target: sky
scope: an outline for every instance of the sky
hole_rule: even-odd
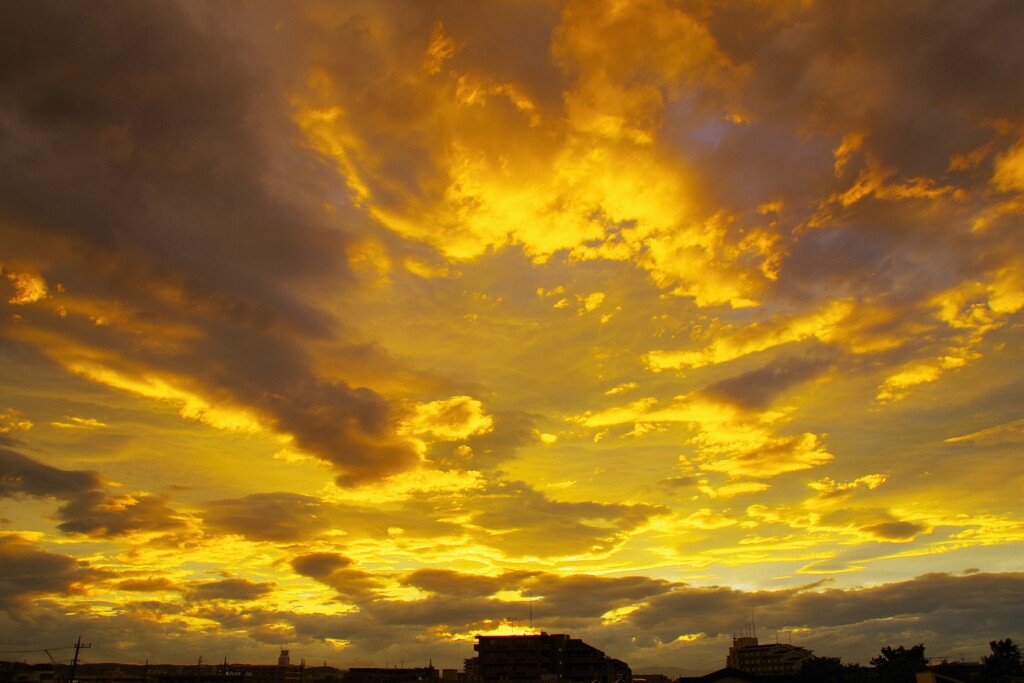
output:
[[[1024,640],[1024,76],[1024,3],[1008,1],[390,0],[66,2],[0,2],[0,659],[44,660],[43,647],[67,661],[80,634],[84,661],[274,663],[282,646],[297,660],[338,666],[463,666],[476,634],[569,633],[644,672],[706,672],[722,667],[733,634],[747,631],[864,665],[884,646],[925,644],[929,656],[978,660],[994,639]]]

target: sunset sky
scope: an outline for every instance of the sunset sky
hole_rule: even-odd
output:
[[[46,660],[40,649],[92,642],[84,661],[274,663],[281,646],[311,664],[461,667],[479,633],[567,632],[630,664],[634,672],[713,671],[753,616],[759,634],[864,664],[885,645],[925,643],[928,655],[978,660],[995,638],[1024,639],[1024,2],[1011,1],[398,0],[147,2],[0,2],[0,659]]]

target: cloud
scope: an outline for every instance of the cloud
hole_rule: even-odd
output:
[[[181,587],[176,583],[165,577],[147,577],[149,578],[131,579],[126,579],[118,582],[116,586],[119,590],[145,592],[176,591],[181,590]]]
[[[509,411],[501,410],[489,415],[483,413],[467,422],[465,427],[474,430],[465,436],[465,443],[448,447],[441,443],[433,444],[430,451],[430,460],[440,466],[460,469],[485,471],[498,467],[503,462],[515,457],[522,446],[533,443],[537,440],[537,428],[544,422],[540,415],[523,411]],[[470,450],[460,449],[465,444]]]
[[[508,573],[497,576],[476,575],[444,569],[419,569],[405,576],[402,582],[427,592],[444,596],[469,596],[481,598],[487,598],[502,590],[518,590],[532,574],[528,572]]]
[[[812,338],[829,339],[837,325],[849,316],[853,310],[852,302],[837,300],[829,303],[822,310],[799,316],[779,316],[755,323],[736,333],[715,335],[714,341],[701,351],[682,351],[660,350],[651,351],[646,358],[649,367],[654,370],[698,368],[711,364],[725,363],[747,355]]]
[[[57,526],[61,531],[100,537],[118,536],[134,532],[168,532],[186,528],[186,521],[177,511],[167,506],[163,497],[144,494],[112,496],[104,492],[95,490],[83,492],[75,496],[59,508],[58,515],[63,521]]]
[[[544,574],[531,581],[531,593],[544,597],[535,607],[537,613],[545,618],[564,618],[571,621],[593,619],[608,612],[633,605],[643,604],[646,600],[670,590],[674,584],[668,581],[642,576],[605,577],[579,574],[557,577],[551,574]]]
[[[428,434],[445,441],[459,441],[475,435],[493,431],[493,418],[485,413],[481,402],[468,396],[457,396],[446,400],[441,400],[417,405],[410,416],[403,424],[403,429],[413,434]]]
[[[342,594],[354,596],[358,596],[382,586],[382,582],[372,574],[354,567],[351,559],[338,553],[318,552],[295,557],[291,562],[293,569],[300,574],[314,579],[329,586]]]
[[[12,429],[22,431],[32,429],[33,423],[29,420],[23,418],[20,412],[12,408],[6,408],[0,412],[0,434],[9,433]]]
[[[52,496],[64,498],[73,497],[101,486],[101,481],[98,473],[87,471],[69,471],[52,467],[8,449],[0,448],[0,495],[10,496],[18,494],[25,494],[35,496]]]
[[[287,543],[309,538],[326,530],[331,523],[325,512],[325,506],[319,499],[301,494],[285,492],[251,494],[242,498],[209,501],[202,505],[203,520],[208,528],[219,533],[242,535],[255,541]]]
[[[1021,139],[1010,149],[996,159],[995,172],[991,182],[999,189],[1008,192],[1012,191],[1024,192],[1024,139]]]
[[[224,600],[231,601],[251,601],[263,598],[272,593],[275,587],[275,582],[253,582],[246,579],[224,579],[217,581],[193,582],[187,585],[186,594],[186,599],[193,602]]]
[[[981,445],[987,445],[1005,443],[1014,443],[1024,440],[1024,418],[961,436],[946,438],[945,443],[955,443],[972,442]]]
[[[467,616],[477,614],[477,627],[483,618],[512,610],[532,612],[538,622],[558,621],[564,624],[581,624],[614,610],[641,603],[648,597],[662,593],[670,586],[669,582],[640,576],[604,577],[585,575],[560,575],[538,571],[524,571],[506,572],[496,576],[484,576],[446,570],[423,569],[404,576],[403,582],[434,594],[423,601],[423,605],[439,609],[452,599],[468,608]],[[462,623],[446,622],[451,626],[465,628],[474,622],[468,620]],[[504,607],[498,600],[506,601]]]
[[[4,40],[3,61],[19,68],[3,70],[0,86],[6,92],[0,121],[12,151],[0,173],[5,180],[0,205],[12,238],[11,263],[36,264],[33,271],[63,290],[44,299],[18,294],[18,308],[60,307],[61,316],[45,317],[25,310],[21,331],[39,343],[52,358],[100,382],[182,402],[193,417],[229,409],[245,412],[258,427],[293,438],[295,445],[334,465],[344,482],[357,482],[414,467],[419,460],[411,444],[393,434],[397,417],[388,401],[374,390],[318,373],[302,342],[322,338],[339,327],[332,315],[313,306],[301,292],[326,276],[344,281],[346,236],[312,207],[285,200],[288,171],[271,165],[305,163],[262,141],[256,131],[275,131],[287,140],[292,124],[278,111],[258,106],[254,66],[243,64],[219,36],[196,25],[179,5],[160,2],[145,8],[111,5],[103,12],[84,12],[70,4],[58,16],[43,7],[2,16],[3,28],[13,37],[33,26],[35,41]],[[103,196],[135,196],[140,201],[109,204],[96,199]]]
[[[44,279],[37,273],[25,272],[8,272],[4,274],[16,292],[7,302],[11,304],[22,305],[38,302],[47,296],[47,285]]]
[[[558,16],[551,7],[534,3],[454,16],[443,9],[430,19],[418,8],[401,3],[391,22],[381,21],[380,10],[365,6],[332,10],[329,21],[347,36],[342,50],[323,28],[308,26],[305,33],[319,59],[298,93],[296,119],[317,149],[333,160],[354,201],[388,229],[410,240],[429,243],[452,260],[477,259],[491,250],[518,247],[539,264],[564,250],[581,259],[636,260],[654,281],[704,305],[723,303],[746,305],[761,282],[758,270],[746,261],[760,257],[759,245],[732,232],[724,215],[698,212],[686,168],[653,147],[671,105],[698,97],[717,102],[749,74],[729,62],[697,19],[669,3],[652,2],[624,9],[611,3],[569,3]],[[506,37],[507,25],[518,25],[523,41],[512,47]],[[451,133],[440,138],[429,133],[439,125]],[[355,64],[361,65],[359,78],[351,76]],[[590,310],[599,302],[587,301],[582,310]]]
[[[909,540],[921,533],[927,530],[927,526],[922,524],[912,522],[900,521],[893,521],[869,525],[860,528],[860,530],[881,539],[898,541],[903,540]]]
[[[83,591],[87,585],[111,576],[111,572],[91,567],[89,563],[67,555],[52,553],[41,548],[26,537],[16,534],[0,534],[0,560],[5,568],[0,579],[0,603],[5,609],[18,610],[35,598],[43,596],[66,595]]]
[[[186,527],[185,520],[178,512],[166,505],[164,498],[144,493],[129,495],[112,495],[103,490],[101,479],[97,473],[89,471],[63,470],[49,466],[10,450],[0,448],[0,495],[12,496],[22,494],[40,497],[54,497],[64,501],[57,511],[57,516],[61,521],[56,527],[66,533],[104,537],[119,536],[139,531],[150,532],[172,531]]]
[[[724,473],[733,478],[747,477],[768,478],[821,465],[834,458],[816,434],[809,433],[785,435],[777,433],[776,424],[786,421],[785,411],[768,410],[747,412],[744,407],[732,401],[719,399],[710,392],[695,392],[689,395],[676,397],[670,405],[660,407],[654,398],[640,399],[627,405],[613,407],[597,413],[590,412],[571,418],[586,427],[596,428],[625,424],[658,424],[685,423],[697,433],[689,441],[698,448],[701,470]],[[722,389],[717,387],[713,391],[722,395]]]
[[[476,542],[496,549],[508,557],[532,557],[545,558],[591,554],[601,556],[611,553],[618,545],[655,518],[668,512],[660,506],[638,503],[565,502],[553,500],[522,482],[498,482],[473,496],[470,515],[473,526],[479,528],[472,535]]]
[[[751,609],[761,615],[761,624],[766,627],[787,624],[811,629],[872,622],[878,628],[878,620],[903,616],[932,620],[958,614],[965,618],[985,610],[991,596],[1001,596],[1016,604],[1020,600],[1010,596],[1024,578],[1019,574],[974,574],[967,576],[944,574],[927,574],[917,578],[870,587],[843,589],[820,586],[814,589],[797,588],[775,591],[740,591],[725,587],[693,588],[678,587],[672,591],[650,599],[649,606],[635,612],[628,618],[633,628],[649,629],[655,634],[704,632],[708,635],[729,634],[735,627],[736,615],[749,614]]]
[[[763,410],[769,407],[777,396],[791,388],[814,378],[827,371],[831,365],[829,360],[821,358],[805,358],[789,357],[774,360],[759,369],[746,372],[709,385],[702,391],[707,395],[732,402],[750,410]]]
[[[50,422],[51,426],[63,429],[82,429],[103,428],[109,426],[94,418],[85,418],[68,416],[64,422]]]

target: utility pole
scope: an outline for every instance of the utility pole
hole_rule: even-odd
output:
[[[91,643],[86,645],[82,645],[80,634],[75,645],[75,652],[69,676],[68,683],[74,683],[79,657],[79,653],[80,649],[86,649],[91,648]]]

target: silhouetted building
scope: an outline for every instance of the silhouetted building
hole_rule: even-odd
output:
[[[346,683],[415,683],[422,682],[426,683],[440,680],[439,671],[432,666],[421,668],[349,668],[344,679]]]
[[[49,664],[29,664],[22,662],[6,662],[0,662],[0,683],[52,683],[63,680],[66,676],[66,667],[62,667],[59,673],[57,665]]]
[[[727,658],[726,667],[763,676],[787,675],[799,672],[806,661],[812,658],[812,651],[785,643],[759,644],[756,636],[734,637]]]
[[[235,664],[220,664],[216,665],[200,665],[177,667],[181,670],[170,673],[157,673],[150,678],[157,683],[300,683],[304,672],[302,667],[289,665],[257,665]]]
[[[341,683],[345,676],[345,672],[334,667],[327,666],[325,662],[323,666],[309,666],[305,667],[301,677],[302,683]]]
[[[467,678],[483,682],[502,681],[506,682],[571,681],[582,683],[632,683],[631,670],[625,662],[606,656],[604,652],[568,635],[542,633],[538,635],[499,636],[478,635],[474,648],[479,655],[466,663]]]
[[[135,666],[116,663],[80,663],[77,668],[74,683],[146,683],[147,669]]]
[[[731,667],[727,667],[702,676],[690,677],[682,677],[676,680],[676,683],[787,683],[794,682],[805,683],[796,675],[785,675],[765,676],[743,671]]]

